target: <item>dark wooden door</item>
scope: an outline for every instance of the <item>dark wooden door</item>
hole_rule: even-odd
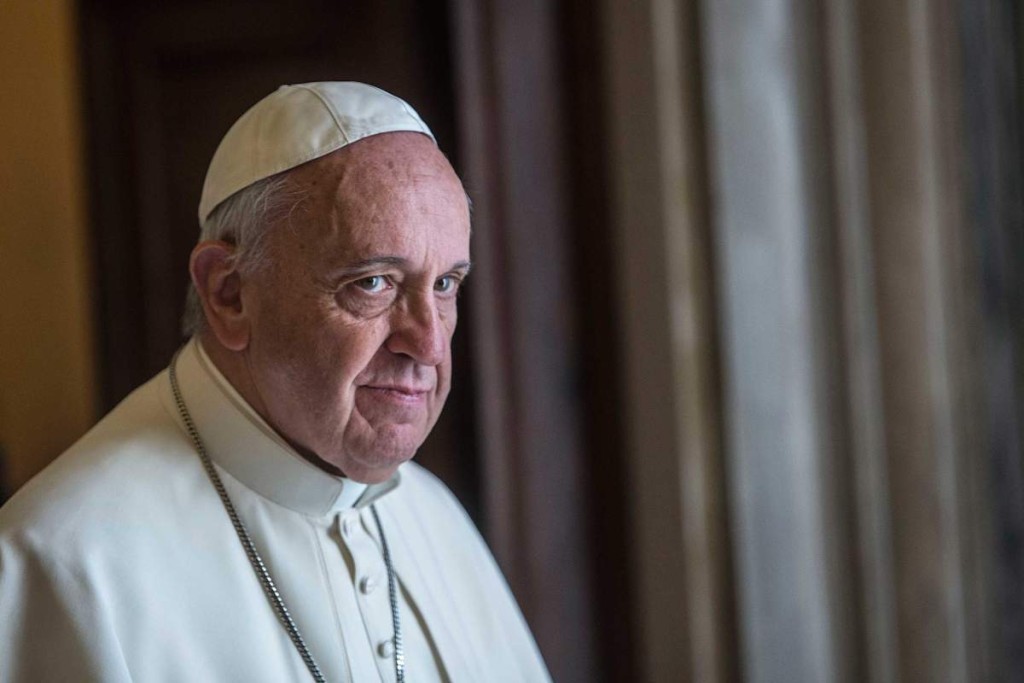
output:
[[[446,9],[443,0],[395,0],[371,2],[233,0],[167,1],[83,0],[79,6],[84,72],[92,240],[96,269],[96,306],[102,403],[105,411],[164,366],[183,339],[178,328],[186,285],[188,257],[198,235],[196,209],[207,165],[222,135],[247,108],[282,84],[323,80],[358,80],[376,84],[411,102],[433,129],[441,147],[458,166]],[[475,516],[479,513],[473,435],[469,344],[464,340],[470,325],[463,322],[456,339],[456,382],[446,412],[417,459],[442,476]]]

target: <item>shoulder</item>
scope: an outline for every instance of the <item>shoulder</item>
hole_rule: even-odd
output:
[[[437,477],[418,465],[408,463],[401,468],[402,481],[397,489],[380,500],[381,514],[388,517],[385,523],[389,539],[396,546],[395,561],[396,571],[415,585],[420,580],[426,588],[419,595],[441,613],[452,628],[444,634],[461,633],[457,646],[475,654],[470,657],[479,667],[473,681],[490,668],[502,671],[505,680],[550,681],[539,652],[513,596],[494,558],[476,527],[454,495]],[[443,602],[429,602],[431,596],[443,596]]]
[[[406,489],[408,493],[424,499],[434,504],[445,506],[455,506],[461,510],[461,506],[448,487],[433,473],[416,463],[411,461],[402,465],[400,469],[401,482],[398,490]]]
[[[400,467],[401,482],[395,493],[395,498],[401,500],[416,511],[416,515],[435,521],[444,520],[459,527],[467,527],[476,533],[476,527],[457,498],[442,480],[425,468],[413,462],[409,462]]]
[[[380,504],[394,515],[404,532],[411,536],[413,545],[422,542],[427,544],[432,555],[440,552],[439,559],[442,563],[453,563],[482,570],[481,576],[501,577],[488,547],[477,527],[456,497],[438,477],[421,466],[411,462],[401,466],[401,483],[397,490],[383,499]]]
[[[99,532],[108,535],[143,524],[153,509],[175,496],[180,479],[203,475],[191,456],[187,438],[160,399],[160,381],[167,381],[163,373],[135,391],[70,448],[17,492],[0,510],[0,545],[43,549],[50,555],[76,552]]]

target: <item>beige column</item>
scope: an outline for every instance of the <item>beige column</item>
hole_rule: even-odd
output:
[[[80,119],[78,70],[73,5],[67,0],[16,1],[0,3],[0,73],[4,73],[4,92],[0,100],[0,350],[0,445],[4,449],[5,485],[17,488],[81,435],[93,421],[95,411],[90,289],[82,167],[83,144]]]

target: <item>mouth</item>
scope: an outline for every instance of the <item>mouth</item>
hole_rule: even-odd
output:
[[[416,403],[425,399],[430,392],[430,389],[410,386],[398,385],[363,385],[362,389],[370,392],[376,397],[402,403]]]

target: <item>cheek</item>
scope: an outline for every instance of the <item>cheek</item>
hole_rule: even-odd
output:
[[[441,364],[446,374],[450,374],[450,369],[452,357],[452,343],[458,320],[457,309],[454,301],[446,303],[444,307],[440,309],[440,322],[443,327],[446,342],[445,355],[445,361]]]
[[[340,382],[347,384],[357,384],[369,378],[375,367],[381,364],[388,354],[385,345],[388,333],[385,324],[364,324],[355,327],[351,327],[338,334],[332,335],[328,344],[330,361],[333,365],[332,375],[336,376]]]
[[[442,323],[445,327],[449,344],[450,345],[458,320],[458,310],[457,303],[454,299],[444,302],[439,308],[439,315]]]
[[[318,316],[308,319],[293,318],[273,331],[267,330],[268,334],[277,333],[267,342],[274,348],[269,354],[278,360],[270,364],[283,371],[282,381],[318,401],[343,399],[357,378],[370,364],[384,337],[374,325],[351,325],[336,317]]]

